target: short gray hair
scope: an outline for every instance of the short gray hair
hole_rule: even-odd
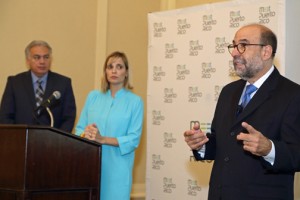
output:
[[[45,41],[41,40],[33,40],[33,41],[29,43],[25,49],[25,54],[26,58],[29,58],[30,54],[31,47],[32,48],[36,46],[41,46],[46,47],[49,51],[50,55],[52,55],[52,49],[50,45]]]

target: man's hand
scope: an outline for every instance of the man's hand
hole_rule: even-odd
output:
[[[184,132],[185,141],[189,147],[193,150],[198,150],[202,148],[205,143],[209,140],[204,132],[200,129],[200,125],[197,123],[196,123],[193,128],[192,130],[188,130]]]
[[[243,142],[243,147],[245,151],[248,151],[255,155],[260,156],[264,156],[268,155],[271,150],[272,146],[272,145],[271,141],[267,138],[260,132],[247,123],[246,122],[242,122],[242,126],[248,131],[248,133],[244,133],[242,132],[237,136],[237,140],[239,140]]]

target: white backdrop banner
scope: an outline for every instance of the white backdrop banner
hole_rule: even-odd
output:
[[[147,130],[147,161],[146,184],[146,200],[182,200],[190,199],[201,200],[207,199],[208,187],[212,161],[199,162],[195,161],[190,150],[184,141],[183,132],[191,127],[198,120],[202,129],[209,132],[216,103],[220,92],[223,86],[232,81],[238,79],[234,72],[232,59],[226,47],[232,43],[235,32],[243,25],[255,22],[265,25],[273,30],[277,35],[279,43],[276,58],[276,65],[284,75],[284,54],[280,51],[285,49],[284,39],[285,29],[284,10],[285,0],[241,0],[222,3],[217,3],[163,12],[151,13],[148,16],[149,42],[148,51]]]

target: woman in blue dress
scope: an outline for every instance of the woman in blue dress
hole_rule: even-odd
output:
[[[130,91],[133,88],[129,81],[129,67],[127,58],[125,54],[121,52],[113,52],[106,59],[103,69],[103,76],[102,80],[101,91],[95,90],[90,92],[85,103],[75,130],[76,134],[88,139],[102,144],[101,186],[100,191],[100,200],[129,200],[132,184],[132,172],[134,163],[135,149],[139,146],[142,129],[144,108],[142,99]]]

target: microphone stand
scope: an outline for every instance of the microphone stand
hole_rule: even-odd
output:
[[[50,117],[50,126],[53,127],[54,120],[53,119],[53,115],[51,111],[48,106],[46,107],[45,107]]]

